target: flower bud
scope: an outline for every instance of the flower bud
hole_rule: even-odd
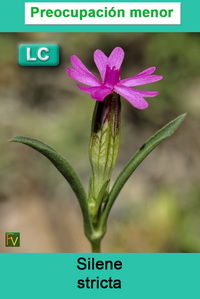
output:
[[[112,93],[106,97],[104,101],[100,102],[96,102],[93,116],[91,136],[90,143],[89,152],[89,156],[92,169],[92,177],[90,189],[90,193],[89,198],[91,206],[100,206],[101,203],[106,200],[106,194],[108,194],[109,184],[110,179],[117,159],[119,147],[120,139],[120,126],[121,104],[120,97],[117,93]]]

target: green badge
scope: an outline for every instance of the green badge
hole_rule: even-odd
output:
[[[5,235],[5,246],[8,247],[20,247],[20,233],[18,232],[6,232]]]
[[[19,65],[24,66],[56,66],[59,64],[60,60],[60,49],[59,45],[55,44],[22,44],[18,46],[18,61]]]

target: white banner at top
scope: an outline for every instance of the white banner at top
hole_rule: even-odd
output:
[[[25,24],[30,25],[181,25],[181,2],[124,2],[73,2],[25,2]]]

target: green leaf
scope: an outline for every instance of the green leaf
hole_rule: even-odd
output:
[[[9,140],[9,141],[14,142],[18,142],[26,145],[36,150],[42,154],[52,162],[52,163],[64,177],[68,182],[76,195],[77,198],[79,202],[81,209],[82,210],[84,219],[87,220],[88,215],[87,202],[87,197],[83,186],[79,178],[74,170],[66,160],[59,153],[49,146],[40,141],[37,140],[32,138],[20,136],[16,136]]]
[[[107,180],[103,185],[100,191],[96,201],[96,212],[98,212],[101,205],[107,200],[109,193],[108,188],[109,190],[109,186],[110,180]]]
[[[145,143],[143,145],[133,156],[128,162],[117,178],[112,188],[109,196],[108,201],[103,214],[102,219],[105,224],[106,221],[112,206],[119,193],[126,182],[131,175],[138,166],[148,155],[154,148],[164,140],[172,135],[177,129],[183,121],[186,115],[186,113],[179,116],[170,122],[157,132]]]
[[[101,210],[101,207],[103,203],[107,200],[109,193],[108,188],[109,190],[109,186],[110,180],[107,180],[102,186],[102,188],[101,188],[97,198],[95,198],[93,197],[91,192],[89,193],[88,202],[88,206],[90,215],[94,218],[98,216]],[[91,177],[90,184],[91,186],[93,183]],[[90,186],[90,190],[92,190],[91,188]]]

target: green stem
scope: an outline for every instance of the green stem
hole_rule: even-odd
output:
[[[92,249],[92,253],[101,253],[101,239],[97,239],[97,240],[90,241],[91,243]]]

